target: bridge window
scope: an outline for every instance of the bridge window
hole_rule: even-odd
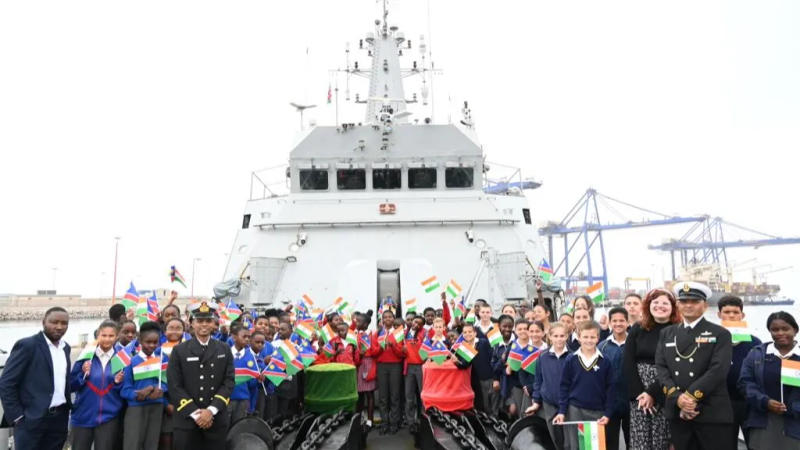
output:
[[[372,173],[373,189],[401,189],[401,169],[373,169]]]
[[[301,190],[328,190],[328,174],[327,170],[312,169],[306,170],[299,170],[299,181]]]
[[[470,167],[452,167],[445,169],[445,184],[447,188],[468,188],[473,187],[474,169]]]
[[[410,189],[429,189],[436,188],[437,175],[436,168],[408,168],[408,184]]]
[[[337,186],[339,190],[362,190],[366,188],[366,171],[363,169],[339,169],[337,172]]]

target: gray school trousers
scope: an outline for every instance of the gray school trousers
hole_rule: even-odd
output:
[[[121,430],[119,416],[98,426],[89,428],[81,427],[72,427],[72,450],[102,450],[115,450]]]
[[[128,406],[124,417],[123,450],[144,450],[157,449],[159,440],[164,405],[160,403],[148,405],[138,406]]]
[[[565,421],[596,421],[604,415],[603,411],[597,411],[585,409],[570,405],[567,412]],[[577,425],[564,425],[566,426],[557,425],[563,428],[566,444],[565,448],[568,450],[579,450],[578,433]]]
[[[421,400],[420,396],[422,387],[422,365],[416,364],[408,364],[407,369],[407,373],[405,377],[405,404],[406,422],[409,426],[419,422],[419,416],[418,411],[421,406]]]
[[[400,408],[403,385],[403,363],[378,363],[377,365],[377,378],[379,394],[379,409],[382,421],[382,425],[390,425],[396,427],[400,426],[402,412]]]

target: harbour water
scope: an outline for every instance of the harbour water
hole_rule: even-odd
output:
[[[763,341],[771,339],[766,326],[767,317],[773,312],[783,310],[788,312],[800,320],[797,316],[797,309],[793,306],[779,306],[759,305],[759,306],[745,306],[746,320],[753,334],[759,337]],[[0,323],[0,350],[10,351],[16,340],[36,333],[42,329],[41,321],[7,321]],[[102,319],[78,319],[71,321],[66,336],[67,342],[73,345],[79,342],[79,338],[81,334],[91,335]],[[717,311],[715,307],[709,307],[706,313],[706,318],[715,322],[719,322],[716,315]]]

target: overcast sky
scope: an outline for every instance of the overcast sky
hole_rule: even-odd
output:
[[[326,0],[209,2],[161,1],[0,2],[0,293],[25,293],[52,287],[54,270],[59,292],[110,296],[115,236],[121,236],[117,293],[123,292],[132,278],[140,288],[168,287],[168,267],[174,263],[189,279],[193,258],[198,257],[195,291],[207,294],[222,274],[247,199],[251,171],[286,162],[299,125],[289,101],[320,104],[306,116],[324,125],[334,122],[333,106],[324,105],[332,70],[344,66],[345,41],[354,48],[379,16],[377,3],[369,0]],[[545,184],[530,194],[535,221],[559,220],[589,186],[612,197],[668,214],[709,214],[776,235],[799,236],[797,153],[800,143],[800,7],[796,1],[586,1],[552,2],[431,0],[429,23],[426,1],[394,1],[390,18],[414,43],[431,28],[430,44],[436,66],[445,72],[434,80],[435,121],[443,122],[468,99],[489,161],[518,165]],[[625,276],[661,278],[667,259],[645,246],[683,234],[687,225],[606,234],[610,283],[620,285]],[[731,259],[794,269],[771,274],[769,281],[784,285],[784,294],[800,298],[800,245],[731,252]],[[341,104],[341,119],[363,121],[363,110]],[[353,80],[350,91],[367,97],[366,83]],[[411,107],[418,119],[431,115],[430,108]],[[353,59],[368,67],[369,58],[354,51]],[[419,92],[418,83],[409,78],[406,93]]]

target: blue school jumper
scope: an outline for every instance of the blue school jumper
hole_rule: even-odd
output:
[[[566,414],[570,405],[584,409],[603,412],[606,417],[612,417],[615,399],[614,373],[611,365],[599,351],[595,353],[599,356],[586,368],[577,352],[569,355],[565,362],[559,393],[559,414]]]
[[[627,381],[622,368],[624,355],[625,341],[620,345],[613,339],[613,334],[598,345],[598,349],[606,360],[611,364],[614,373],[616,374],[614,403],[614,417],[623,418],[629,415],[630,408],[628,400],[628,394]]]
[[[140,380],[133,380],[133,368],[147,359],[149,357],[140,352],[131,358],[131,364],[124,369],[124,375],[121,392],[122,397],[126,400],[129,407],[142,406],[156,404],[166,404],[167,383],[162,381],[159,385],[164,392],[164,396],[159,399],[146,399],[142,401],[136,400],[136,391],[140,390],[149,386],[158,386],[160,380],[156,377],[153,377]]]
[[[231,400],[249,400],[248,413],[252,413],[256,407],[259,385],[259,381],[255,379],[248,380],[249,381],[235,385],[230,397]],[[238,367],[256,369],[256,367],[250,367],[245,363],[250,362],[256,363],[254,355],[249,347],[244,348],[244,355],[240,358],[236,358],[237,349],[233,346],[231,350],[234,356],[234,367]]]
[[[506,375],[506,369],[507,353],[513,340],[511,340],[507,343],[503,341],[492,349],[491,363],[494,381],[498,381],[501,387],[500,391],[503,399],[507,399],[514,385],[510,385],[511,380],[508,379],[513,376]]]
[[[557,356],[551,347],[540,356],[534,378],[533,386],[529,386],[529,390],[532,394],[533,401],[541,405],[545,402],[554,406],[559,406],[559,395],[563,371],[567,358],[571,353],[565,348],[561,356]]]
[[[124,401],[121,396],[121,384],[114,383],[114,376],[111,372],[111,366],[110,359],[104,370],[100,360],[96,355],[92,357],[90,373],[85,377],[81,367],[88,360],[80,360],[75,362],[69,376],[71,390],[75,393],[75,399],[71,413],[71,423],[72,427],[93,428],[108,422],[119,416],[124,407]]]
[[[787,412],[782,415],[785,435],[800,440],[800,388],[780,384],[781,376],[781,359],[776,355],[767,352],[767,348],[772,342],[756,346],[748,354],[743,363],[738,385],[745,394],[748,406],[747,419],[744,424],[743,428],[766,428],[768,420],[767,403],[770,398],[780,401],[781,395],[780,389],[783,388],[783,401],[787,408]],[[800,352],[797,347],[789,358],[795,361],[800,361]]]
[[[267,365],[264,362],[264,358],[272,355],[274,351],[274,347],[272,346],[271,342],[265,342],[264,348],[257,355],[259,363],[259,368],[262,373],[265,370]],[[275,390],[275,386],[265,378],[262,384],[266,390],[266,395],[273,395]]]

